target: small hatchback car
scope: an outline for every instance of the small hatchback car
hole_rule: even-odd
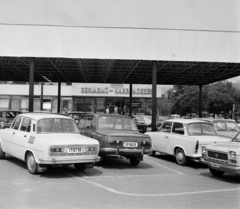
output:
[[[53,165],[66,165],[73,164],[77,170],[82,171],[88,168],[93,167],[94,163],[100,160],[98,156],[99,149],[99,145],[98,141],[81,135],[74,119],[62,115],[42,113],[25,113],[17,116],[9,129],[0,129],[0,159],[4,159],[6,153],[26,162],[28,171],[32,174],[47,171],[48,166]]]
[[[130,160],[131,165],[138,165],[143,159],[143,155],[150,152],[151,142],[150,137],[139,132],[137,127],[133,119],[128,116],[112,114],[87,114],[82,116],[80,121],[78,125],[80,129],[81,134],[95,139],[99,141],[100,146],[100,150],[99,154],[102,158],[106,155],[116,155],[123,156]]]
[[[225,172],[230,173],[236,174],[240,174],[240,132],[238,132],[238,134],[230,141],[226,143],[212,145],[204,148],[203,155],[204,163],[208,164],[209,168],[210,171],[213,176],[222,176]]]

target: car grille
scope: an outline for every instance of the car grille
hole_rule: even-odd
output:
[[[208,157],[221,160],[225,160],[228,161],[228,155],[225,153],[221,153],[212,151],[208,151]]]

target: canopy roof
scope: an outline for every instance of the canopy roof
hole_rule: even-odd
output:
[[[122,83],[145,84],[152,84],[152,61],[134,60],[122,60],[88,59],[55,58],[35,58],[35,74],[34,78],[36,82],[57,82],[82,83]],[[157,84],[168,85],[204,85],[231,78],[240,75],[240,63],[224,63],[202,62],[165,61],[157,61]],[[22,57],[0,57],[0,81],[19,81],[28,82],[29,80],[30,58]]]

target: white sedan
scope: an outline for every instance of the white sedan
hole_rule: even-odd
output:
[[[218,136],[215,131],[212,124],[208,122],[204,121],[197,120],[191,119],[170,119],[163,122],[159,132],[148,132],[144,133],[151,137],[152,147],[152,155],[155,155],[156,152],[158,152],[175,156],[177,164],[182,165],[186,165],[189,159],[200,162],[202,159],[202,147],[212,144],[217,143],[229,142],[229,137]]]
[[[74,119],[59,114],[33,113],[25,113],[17,116],[9,128],[0,130],[0,159],[4,159],[6,153],[26,162],[28,171],[32,174],[47,171],[48,165],[65,165],[74,164],[75,169],[81,171],[93,167],[94,163],[100,160],[98,156],[99,148],[99,141],[81,135]]]

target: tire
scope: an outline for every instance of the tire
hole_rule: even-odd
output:
[[[222,176],[225,172],[224,171],[220,171],[213,169],[209,167],[209,170],[212,175],[216,177],[218,177]]]
[[[139,161],[136,157],[130,157],[130,161],[131,165],[136,166],[140,163],[140,159]]]
[[[156,152],[156,151],[153,150],[147,155],[151,156],[155,156]]]
[[[86,168],[87,167],[85,163],[76,163],[78,164],[74,164],[75,169],[78,171],[84,171]]]
[[[184,152],[181,148],[177,148],[175,152],[175,155],[176,163],[182,166],[186,165],[187,163],[187,159]]]
[[[35,160],[34,156],[30,151],[27,155],[26,160],[27,168],[29,172],[29,173],[33,174],[37,174],[38,172],[37,168],[38,166],[38,165]]]
[[[5,153],[2,149],[1,142],[0,145],[0,159],[4,159],[5,157]]]

